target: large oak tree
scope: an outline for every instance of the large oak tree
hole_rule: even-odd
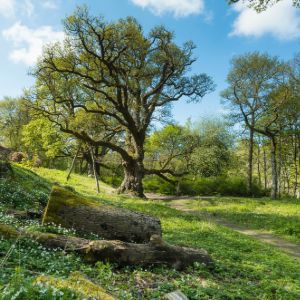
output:
[[[142,179],[146,172],[144,166],[144,146],[146,135],[153,120],[162,120],[171,103],[184,98],[190,101],[198,101],[206,94],[215,88],[211,78],[205,74],[190,75],[190,69],[194,62],[193,51],[195,47],[191,41],[180,47],[174,43],[174,34],[163,27],[155,27],[149,33],[145,34],[141,26],[132,18],[122,19],[116,22],[107,23],[102,18],[91,16],[86,8],[79,8],[74,14],[66,18],[64,23],[66,39],[63,43],[57,43],[46,48],[33,73],[36,78],[35,96],[36,108],[58,126],[62,131],[70,134],[94,147],[105,147],[118,153],[122,158],[124,170],[124,180],[119,190],[121,192],[131,192],[139,196],[143,196],[143,190]],[[82,118],[82,113],[95,115],[98,121],[97,126],[103,127],[108,134],[115,134],[115,140],[97,139],[86,130],[77,125],[76,119],[78,115]]]

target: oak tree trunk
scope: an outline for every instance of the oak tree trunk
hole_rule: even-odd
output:
[[[144,169],[143,162],[141,161],[134,160],[130,162],[123,162],[124,174],[124,178],[122,183],[118,190],[119,193],[126,193],[143,198],[145,198],[143,186]]]

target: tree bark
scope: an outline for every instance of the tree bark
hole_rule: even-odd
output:
[[[297,142],[296,133],[293,138],[294,141],[293,146],[293,152],[294,170],[295,177],[293,191],[293,196],[295,197],[297,196],[298,184],[298,161],[299,155],[298,151],[300,150],[300,138],[299,141],[299,149],[297,146]]]
[[[283,170],[284,174],[284,179],[283,181],[284,185],[283,190],[284,188],[284,193],[286,194],[290,194],[290,182],[289,171],[286,165],[285,165]]]
[[[124,174],[124,178],[122,183],[118,190],[119,193],[126,193],[131,194],[138,197],[145,198],[143,186],[143,179],[145,171],[144,170],[143,162],[134,160],[130,162],[125,161],[123,162]]]
[[[100,172],[102,160],[103,160],[108,151],[108,148],[104,147],[101,147],[101,150],[99,154],[99,147],[95,147],[95,155],[94,153],[95,161],[95,165],[96,171],[98,175],[99,179],[100,177]]]
[[[281,197],[282,191],[282,167],[283,163],[282,146],[282,140],[280,135],[278,138],[278,148],[277,169],[277,191],[278,197]]]
[[[94,149],[90,148],[90,152],[92,160],[93,170],[93,172],[95,180],[97,191],[97,193],[100,193],[100,189],[99,184],[98,175],[96,170],[95,159],[94,155],[93,150]]]
[[[260,157],[261,156],[260,141],[259,141],[257,145],[258,149],[257,147],[257,168],[258,176],[259,184],[260,188],[262,186],[261,173]]]
[[[67,252],[73,252],[82,255],[85,260],[91,263],[99,261],[108,261],[113,263],[117,263],[121,266],[130,265],[141,265],[145,266],[152,265],[166,265],[179,270],[187,268],[197,262],[204,264],[209,267],[213,267],[213,260],[205,250],[182,247],[170,245],[163,241],[160,236],[156,235],[152,236],[148,244],[138,244],[128,243],[116,240],[90,240],[74,237],[60,235],[49,233],[18,231],[11,225],[0,224],[0,236],[7,238],[18,238],[22,237],[36,240],[44,246],[53,249],[59,248]]]
[[[267,185],[268,187],[267,180],[267,160],[266,151],[264,147],[263,151],[263,155],[264,171],[264,188],[266,192],[267,189]]]
[[[252,194],[253,176],[253,153],[254,135],[254,131],[251,126],[249,129],[250,130],[249,141],[249,147],[248,152],[249,150],[248,157],[248,172],[247,170],[248,176],[247,186],[248,192],[251,196]]]
[[[97,201],[83,197],[73,192],[58,186],[54,186],[44,213],[43,219],[43,223],[50,223],[61,224],[63,227],[76,229],[79,233],[86,234],[94,233],[104,238],[111,239],[118,239],[130,242],[148,242],[152,235],[162,235],[160,220],[157,218],[143,214],[103,204]]]
[[[145,174],[144,163],[143,165],[144,157],[144,149],[145,135],[141,133],[136,135],[134,135],[127,131],[125,142],[127,150],[130,154],[127,160],[123,158],[122,164],[124,171],[124,178],[118,190],[119,193],[125,193],[130,194],[137,197],[146,198],[144,194],[143,183],[143,179]]]
[[[75,163],[80,151],[81,146],[79,143],[78,148],[74,157],[71,164],[68,174],[66,180],[67,178],[67,182],[69,180],[72,172],[75,165]]]
[[[272,176],[272,181],[271,194],[271,198],[276,199],[278,196],[278,174],[277,167],[276,150],[277,146],[275,137],[271,137],[271,158]]]

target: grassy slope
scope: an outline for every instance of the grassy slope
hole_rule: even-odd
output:
[[[213,214],[213,216],[224,219],[234,224],[257,230],[267,231],[289,240],[300,244],[300,199],[287,199],[273,200],[265,198],[258,199],[252,198],[227,198],[201,199],[200,197],[199,200],[183,200],[182,204],[184,203],[186,207],[203,213]]]
[[[93,180],[82,176],[74,175],[68,184],[74,186],[76,190],[96,198],[117,205],[155,215],[161,219],[165,238],[170,243],[194,247],[202,247],[208,250],[216,262],[216,269],[212,274],[200,265],[185,272],[178,272],[165,268],[134,269],[130,268],[118,270],[108,265],[100,264],[95,268],[83,264],[78,258],[71,256],[62,256],[61,252],[54,253],[43,250],[43,259],[36,246],[31,248],[37,257],[33,262],[26,246],[21,245],[21,249],[25,249],[19,260],[14,256],[6,266],[11,268],[21,261],[21,265],[32,272],[39,272],[66,276],[71,270],[80,270],[122,299],[158,299],[165,293],[179,288],[192,299],[300,299],[300,264],[293,259],[271,247],[239,234],[225,228],[203,220],[199,217],[182,214],[160,203],[117,196],[113,194],[96,194]],[[41,169],[36,169],[36,173],[45,179],[45,186],[49,186],[49,182],[54,181],[65,183],[65,173],[60,171]],[[0,241],[1,251],[8,249],[9,245],[5,241]],[[111,191],[107,186],[101,185],[102,190]],[[28,187],[30,183],[23,179],[22,184]]]

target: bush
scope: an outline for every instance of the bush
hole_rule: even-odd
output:
[[[121,185],[123,178],[121,176],[111,175],[101,175],[100,179],[105,183],[114,187],[119,187]]]
[[[197,178],[193,179],[189,178],[185,178],[181,184],[181,190],[182,194],[199,195],[209,195],[232,196],[263,196],[264,192],[254,181],[252,195],[249,195],[246,178],[238,177],[230,177],[222,176],[220,177]]]
[[[147,176],[143,181],[145,191],[148,192],[164,194],[173,195],[176,193],[176,186],[156,176]]]
[[[205,195],[210,196],[214,195],[231,196],[249,196],[247,189],[247,184],[245,178],[237,177],[229,177],[225,176],[213,177],[206,177],[208,178],[199,177],[193,178],[188,176],[181,179],[179,184],[180,186],[179,190],[181,195]],[[166,194],[176,194],[176,186],[163,180],[158,177],[153,176],[145,177],[144,183],[144,187],[146,192],[152,192]],[[261,196],[265,195],[265,191],[260,188],[259,185],[254,182],[253,187],[253,196]]]

